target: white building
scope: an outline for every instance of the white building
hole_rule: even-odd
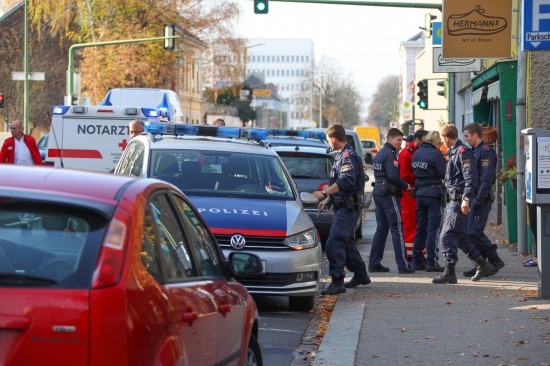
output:
[[[290,103],[289,122],[286,128],[299,129],[311,127],[312,113],[314,62],[314,42],[309,39],[250,39],[247,44],[247,50],[246,73],[247,77],[253,73],[260,73],[264,75],[266,83],[271,83],[275,85],[280,96]]]

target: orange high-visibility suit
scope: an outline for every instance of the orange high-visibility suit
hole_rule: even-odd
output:
[[[403,195],[401,199],[401,203],[402,209],[401,214],[404,238],[407,255],[407,260],[412,261],[412,253],[415,233],[417,228],[416,217],[416,199],[410,196],[410,191],[403,191]],[[412,187],[414,186],[415,178],[412,168],[412,156],[417,149],[413,140],[407,144],[398,157],[398,161],[400,169],[400,177]]]

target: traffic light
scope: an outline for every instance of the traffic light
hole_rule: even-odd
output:
[[[443,87],[443,90],[439,90],[438,89],[437,94],[446,98],[448,98],[448,86],[447,81],[446,79],[442,81],[438,81],[437,84],[439,87]]]
[[[4,108],[4,93],[0,93],[0,108]]]
[[[174,24],[170,23],[165,26],[164,31],[164,37],[170,37],[174,36],[174,31],[175,27]],[[175,41],[173,38],[169,38],[164,40],[164,49],[169,50],[173,50],[175,46]]]
[[[419,93],[418,91],[417,95],[419,98],[417,105],[422,109],[427,109],[428,107],[428,81],[427,79],[423,79],[417,83],[418,89],[419,87]]]
[[[269,9],[269,0],[254,0],[254,13],[257,14],[267,14]]]

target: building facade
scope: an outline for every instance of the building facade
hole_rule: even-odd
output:
[[[253,74],[261,74],[264,78],[264,83],[275,85],[278,95],[284,100],[288,101],[289,107],[288,125],[281,127],[292,129],[302,129],[311,127],[314,91],[313,86],[315,64],[314,59],[314,42],[309,39],[249,39],[246,48],[246,73],[247,77]],[[254,89],[254,85],[249,86]]]

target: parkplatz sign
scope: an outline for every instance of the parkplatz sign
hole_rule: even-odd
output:
[[[443,19],[442,56],[446,59],[479,58],[499,58],[510,57],[512,53],[512,0],[443,0]]]
[[[522,3],[522,17],[521,26],[522,24],[521,34],[522,38],[521,43],[522,50],[532,51],[543,50],[550,50],[550,0],[524,0]]]

